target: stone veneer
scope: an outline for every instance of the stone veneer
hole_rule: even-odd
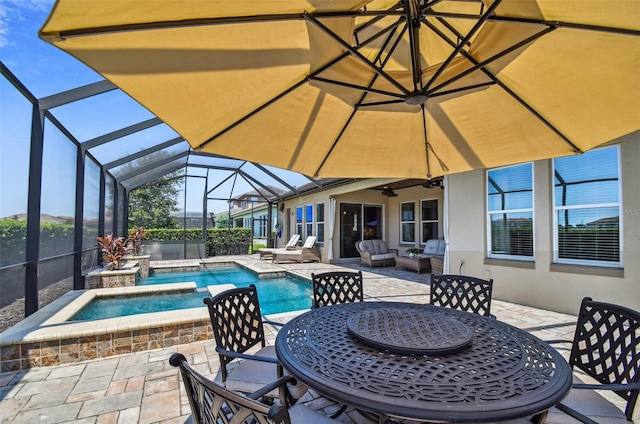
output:
[[[150,271],[150,255],[140,255],[138,256],[126,256],[125,259],[128,262],[136,262],[139,269],[140,278],[144,279],[149,277]]]
[[[0,372],[26,369],[35,367],[56,365],[166,347],[211,339],[213,335],[207,306],[178,310],[134,315],[96,320],[80,321],[69,320],[73,315],[94,299],[106,296],[134,296],[147,293],[192,292],[197,287],[194,282],[178,283],[134,287],[110,288],[69,292],[3,333],[0,338]],[[213,296],[219,292],[233,287],[233,285],[209,286],[209,293]]]
[[[209,319],[187,323],[165,325],[150,328],[76,337],[64,339],[47,340],[39,342],[19,343],[0,347],[0,372],[19,370],[43,366],[50,366],[135,352],[167,347],[210,339],[213,337]]]
[[[93,271],[86,275],[85,282],[85,288],[90,289],[102,288],[133,287],[140,279],[140,268],[137,261],[127,263],[124,268],[116,270],[105,270],[101,269]]]

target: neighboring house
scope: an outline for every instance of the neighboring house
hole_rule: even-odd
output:
[[[497,169],[478,170],[446,176],[446,189],[423,187],[424,180],[367,179],[291,197],[278,205],[277,220],[285,225],[281,236],[285,241],[294,233],[300,234],[303,241],[309,235],[316,235],[323,262],[339,263],[360,260],[354,242],[367,238],[383,238],[390,248],[398,248],[401,254],[411,247],[422,248],[428,238],[443,238],[448,227],[448,272],[494,279],[494,298],[561,312],[577,313],[581,299],[586,296],[640,309],[640,140],[640,133],[636,132],[609,145],[581,155],[526,163]],[[382,195],[385,187],[390,188],[396,196]],[[445,191],[448,205],[445,209]]]
[[[276,224],[275,220],[276,214],[276,204],[271,204],[271,225],[269,225],[269,203],[261,196],[256,192],[250,192],[242,195],[232,201],[230,205],[229,215],[231,224],[233,228],[253,228],[254,245],[259,244],[268,245],[268,235],[269,228],[274,229]]]

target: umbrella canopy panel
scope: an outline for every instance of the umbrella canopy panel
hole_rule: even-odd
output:
[[[297,1],[230,2],[226,1],[126,1],[83,2],[59,0],[39,35],[85,63],[122,89],[174,129],[196,150],[262,163],[316,177],[364,178],[372,177],[429,178],[451,173],[579,153],[640,129],[640,75],[640,2],[623,0],[592,1],[508,0]]]

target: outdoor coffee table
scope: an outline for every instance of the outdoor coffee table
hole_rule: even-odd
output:
[[[276,340],[276,349],[279,360],[292,375],[325,397],[380,416],[381,423],[388,416],[445,422],[491,422],[542,414],[561,400],[569,391],[572,381],[570,367],[561,355],[547,344],[525,331],[494,319],[462,311],[428,305],[391,302],[359,302],[317,308],[294,318],[280,330]]]
[[[395,265],[396,269],[401,267],[417,271],[419,273],[423,271],[430,271],[431,268],[430,263],[430,258],[426,258],[418,256],[401,256],[395,256]]]

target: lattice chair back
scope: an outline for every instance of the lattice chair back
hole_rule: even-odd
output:
[[[640,392],[639,386],[640,382],[640,312],[618,305],[594,301],[586,296],[582,301],[570,356],[569,364],[574,368],[578,368],[602,384],[635,384],[635,390],[613,391],[628,402],[624,413],[631,422],[634,408]]]
[[[182,354],[174,353],[169,361],[172,366],[179,367],[187,394],[194,422],[198,424],[213,424],[226,423],[249,424],[291,424],[290,417],[286,407],[279,403],[269,406],[250,398],[233,392],[201,375],[188,365],[186,359]]]
[[[204,302],[208,307],[214,335],[218,348],[234,352],[243,353],[258,344],[265,346],[265,339],[263,323],[257,292],[255,285],[251,284],[250,287],[227,290],[211,298],[205,298]],[[226,365],[235,358],[220,354],[221,368],[223,381],[226,381],[227,375]]]
[[[313,308],[338,304],[363,301],[363,283],[362,272],[330,272],[318,274],[311,274],[313,286]]]
[[[432,305],[441,306],[472,312],[489,317],[493,317],[490,310],[491,306],[493,280],[485,280],[473,277],[460,275],[437,275],[431,274],[430,301]]]

